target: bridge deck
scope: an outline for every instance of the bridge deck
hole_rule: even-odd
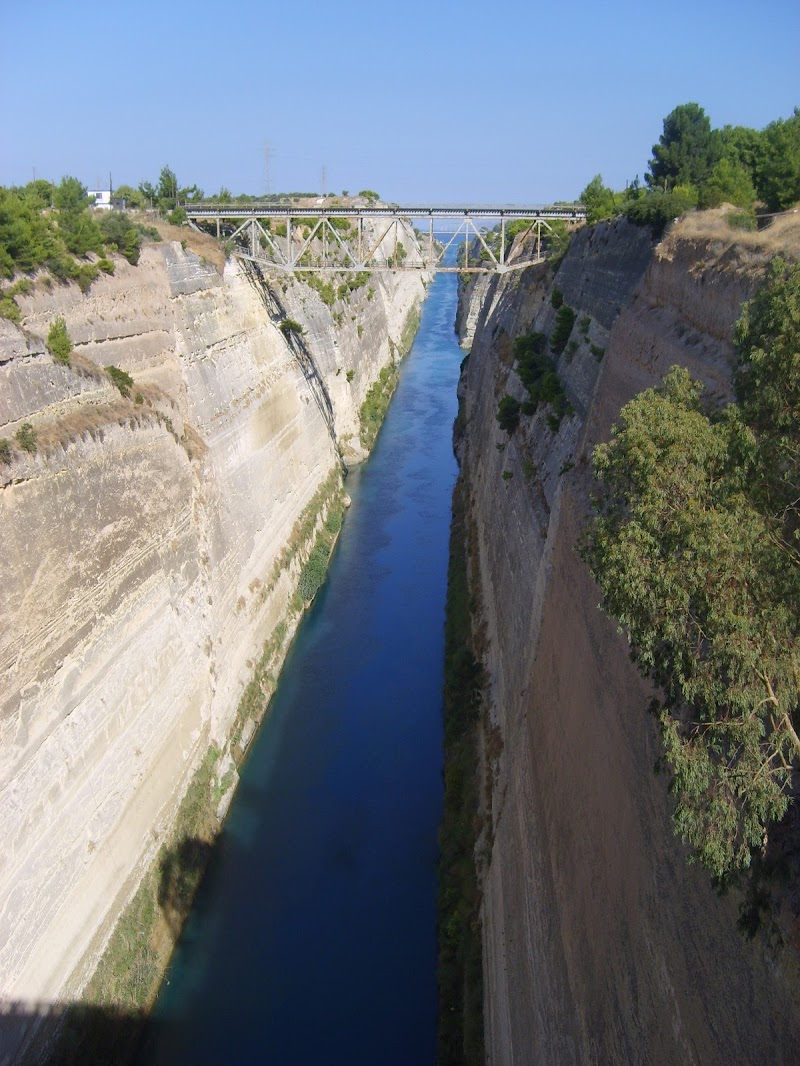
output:
[[[201,203],[183,205],[188,217],[200,220],[256,217],[275,218],[316,218],[335,217],[368,218],[372,217],[417,218],[556,219],[584,220],[587,214],[583,205],[422,205],[338,206],[319,206],[307,207],[264,202],[238,203]]]

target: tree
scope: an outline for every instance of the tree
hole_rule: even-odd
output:
[[[649,172],[645,177],[649,187],[668,189],[680,184],[702,185],[721,154],[722,144],[718,133],[712,131],[709,118],[697,103],[689,103],[676,107],[663,121],[663,130],[658,144],[653,146],[653,157],[649,163]]]
[[[149,182],[142,182],[139,186],[139,190],[145,202],[152,204],[157,198],[158,194],[156,188]]]
[[[770,265],[766,283],[745,307],[737,327],[737,339],[740,355],[735,381],[736,392],[745,422],[757,439],[755,486],[760,507],[782,524],[782,542],[791,545],[795,560],[799,560],[800,524],[800,375],[800,266],[791,267],[779,256]]]
[[[140,209],[145,207],[147,202],[141,187],[136,189],[129,185],[124,184],[117,187],[115,191],[115,199],[121,199],[126,207],[134,209]]]
[[[764,132],[764,154],[757,175],[757,186],[759,194],[772,211],[784,210],[800,201],[800,109],[795,108],[792,118],[771,123]]]
[[[169,201],[173,208],[177,200],[178,187],[176,175],[168,166],[164,166],[160,172],[159,181],[156,194],[159,201]]]
[[[735,164],[743,166],[747,171],[753,184],[757,184],[757,176],[763,161],[765,145],[763,132],[747,127],[729,125],[722,128],[719,132],[721,146],[723,157]]]
[[[592,223],[613,217],[620,212],[622,196],[614,193],[612,189],[604,185],[601,173],[597,174],[587,185],[580,195],[580,200],[584,205],[587,211],[587,222]]]
[[[54,204],[64,214],[76,214],[84,210],[89,204],[86,187],[74,177],[64,176],[54,191]]]
[[[604,608],[626,628],[635,662],[664,689],[660,720],[666,760],[672,774],[676,831],[692,846],[693,852],[717,877],[749,864],[752,849],[765,845],[769,823],[786,812],[792,775],[800,755],[800,743],[795,724],[800,696],[800,553],[798,549],[800,374],[789,354],[800,350],[800,267],[778,266],[741,319],[737,402],[712,419],[701,409],[702,386],[675,367],[658,389],[647,390],[624,407],[610,442],[595,449],[594,467],[603,489],[581,544],[581,553],[601,588]]]
[[[179,189],[178,198],[184,202],[198,202],[204,200],[204,190],[195,184]]]
[[[359,191],[358,196],[367,200],[369,204],[377,202],[380,198],[379,194],[376,191],[368,189]]]
[[[744,208],[751,208],[757,195],[748,170],[741,164],[723,156],[715,165],[700,192],[700,207],[717,207],[725,203]]]

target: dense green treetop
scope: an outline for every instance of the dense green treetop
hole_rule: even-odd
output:
[[[712,130],[710,121],[702,107],[695,103],[688,103],[675,108],[663,121],[663,131],[658,143],[653,146],[653,157],[649,163],[649,171],[645,176],[646,183],[652,187],[667,189],[676,185],[700,185],[706,180],[722,152],[720,136]]]
[[[702,386],[676,367],[659,388],[647,390],[624,407],[610,442],[595,449],[594,467],[603,487],[580,549],[602,591],[604,608],[626,629],[636,663],[664,689],[660,718],[666,761],[672,773],[676,829],[715,876],[749,864],[752,850],[765,846],[769,824],[784,815],[800,750],[796,726],[800,696],[800,555],[798,540],[800,481],[800,267],[775,262],[766,286],[745,310],[739,328],[739,366],[736,377],[737,403],[711,416],[702,409]]]

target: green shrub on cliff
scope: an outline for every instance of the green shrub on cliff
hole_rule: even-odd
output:
[[[292,318],[286,317],[279,323],[279,328],[285,337],[289,338],[291,334],[303,335],[305,331],[301,324]]]
[[[520,402],[510,395],[504,395],[500,401],[496,415],[496,419],[501,429],[510,435],[512,435],[519,425],[520,417]]]
[[[113,365],[109,365],[104,368],[111,378],[114,384],[119,390],[123,396],[129,397],[130,390],[134,383],[133,379],[128,373]]]
[[[47,337],[46,346],[57,363],[70,366],[70,355],[73,349],[72,341],[68,333],[64,316],[58,316],[51,325]]]
[[[576,318],[576,312],[566,304],[559,305],[559,307],[556,317],[556,324],[551,337],[551,350],[554,354],[559,355],[563,352],[566,346],[573,328]]]
[[[379,378],[370,388],[360,409],[360,440],[363,447],[370,450],[373,445],[384,418],[399,377],[399,370],[395,364],[391,363],[380,371]]]
[[[28,422],[24,422],[15,435],[18,444],[21,449],[31,454],[35,452],[37,448],[37,434],[32,424]]]
[[[141,236],[126,213],[113,211],[104,214],[99,223],[100,228],[106,245],[119,251],[128,261],[132,265],[137,265],[140,256],[141,242]]]
[[[766,284],[743,312],[738,329],[739,362],[735,381],[737,402],[721,412],[702,408],[702,386],[675,367],[659,388],[647,390],[624,407],[610,442],[595,449],[593,464],[603,489],[580,549],[601,589],[605,608],[627,631],[635,662],[664,690],[659,720],[675,798],[674,826],[698,859],[718,877],[750,864],[752,852],[766,847],[770,823],[784,816],[792,793],[792,779],[800,761],[798,709],[800,702],[800,416],[800,268],[775,261]]]
[[[12,456],[12,450],[10,442],[7,438],[0,438],[0,463],[5,464],[10,463]]]

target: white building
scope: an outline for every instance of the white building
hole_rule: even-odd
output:
[[[95,209],[106,210],[111,210],[112,206],[111,197],[111,190],[88,190],[87,194],[90,198],[94,196],[94,204],[92,205]]]

